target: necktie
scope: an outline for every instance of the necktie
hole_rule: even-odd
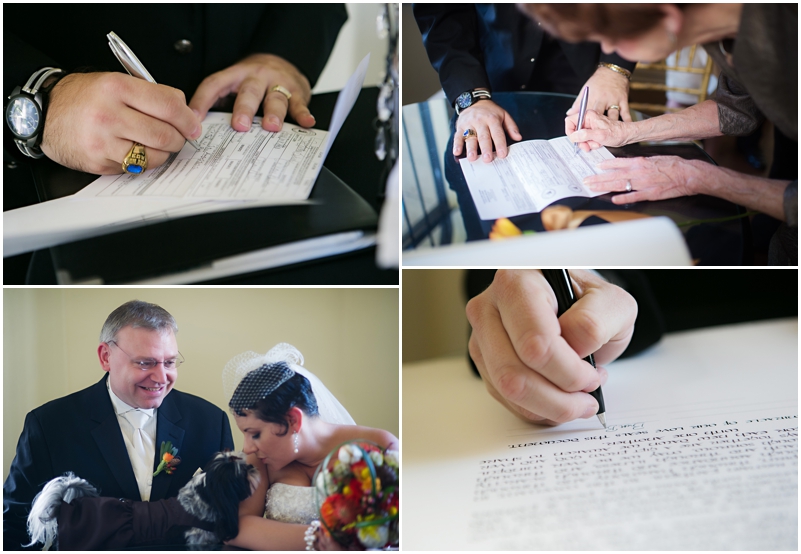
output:
[[[151,416],[139,410],[132,410],[124,414],[127,420],[131,423],[134,428],[133,438],[132,443],[138,455],[144,460],[146,454],[142,432],[142,428]]]
[[[121,415],[129,421],[134,428],[132,438],[133,451],[129,453],[131,459],[131,463],[140,493],[141,500],[148,501],[150,496],[150,489],[152,481],[153,463],[152,455],[149,460],[145,443],[149,444],[152,442],[143,432],[142,427],[144,427],[151,416],[148,414],[139,410],[131,410]]]

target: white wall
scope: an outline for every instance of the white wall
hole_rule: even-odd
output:
[[[383,9],[383,4],[347,3],[348,19],[341,30],[330,58],[312,93],[320,93],[341,90],[358,65],[368,52],[371,56],[364,86],[374,86],[380,83],[383,78],[388,46],[388,39],[379,39],[377,34],[376,19]]]
[[[3,470],[6,477],[27,412],[44,403],[92,385],[103,376],[96,354],[100,329],[109,313],[127,300],[138,299],[160,304],[175,317],[179,326],[178,345],[187,362],[180,368],[176,389],[203,397],[228,412],[222,389],[221,372],[227,361],[237,354],[249,350],[263,353],[280,341],[293,344],[305,355],[305,366],[319,376],[359,424],[386,429],[399,436],[399,289],[222,289],[183,288],[167,289],[7,289],[3,291],[4,332],[3,349]],[[235,447],[242,448],[242,437],[231,418]]]

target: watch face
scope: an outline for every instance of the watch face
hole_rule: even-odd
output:
[[[40,115],[38,107],[31,98],[24,96],[17,96],[12,99],[6,109],[6,120],[11,130],[17,135],[22,138],[28,138],[34,135],[38,129],[40,120]]]
[[[456,102],[460,109],[464,109],[472,105],[472,94],[469,92],[464,92],[458,96]]]

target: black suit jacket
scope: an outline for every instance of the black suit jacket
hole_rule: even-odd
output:
[[[487,88],[495,92],[518,91],[530,82],[537,69],[537,64],[545,33],[535,22],[520,12],[514,4],[414,4],[413,13],[423,36],[424,44],[433,67],[437,70],[448,101],[453,104],[460,93],[477,88]],[[605,56],[597,43],[584,42],[575,44],[558,41],[571,67],[580,80],[578,88],[595,72],[599,61],[615,64],[632,71],[637,63],[625,60],[615,54]]]
[[[70,471],[92,483],[105,496],[140,500],[139,491],[113,406],[106,387],[106,375],[98,383],[88,388],[48,403],[27,414],[14,459],[3,488],[4,524],[4,550],[20,549],[20,545],[29,542],[26,530],[26,520],[33,498],[49,480]],[[151,501],[177,496],[180,488],[188,482],[197,468],[202,467],[218,450],[233,449],[233,440],[227,415],[219,408],[196,396],[173,390],[164,399],[157,412],[156,454],[153,465],[155,470],[161,442],[171,441],[182,461],[171,476],[163,472],[153,479]]]

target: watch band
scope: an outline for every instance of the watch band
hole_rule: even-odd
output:
[[[469,92],[471,97],[471,101],[470,105],[464,108],[460,108],[458,101],[458,96],[456,101],[454,104],[454,108],[458,116],[461,110],[471,106],[480,100],[485,99],[491,99],[491,93],[487,90],[481,89],[477,90],[467,91],[461,95],[459,95],[460,97]]]
[[[45,81],[53,75],[65,73],[62,69],[50,67],[45,67],[34,72],[22,88],[21,91],[33,97],[34,102],[39,106],[42,122],[41,127],[38,134],[33,137],[33,144],[29,138],[27,141],[15,138],[14,141],[22,153],[29,157],[37,159],[45,156],[39,147],[40,146],[44,129],[45,109],[40,90]]]

